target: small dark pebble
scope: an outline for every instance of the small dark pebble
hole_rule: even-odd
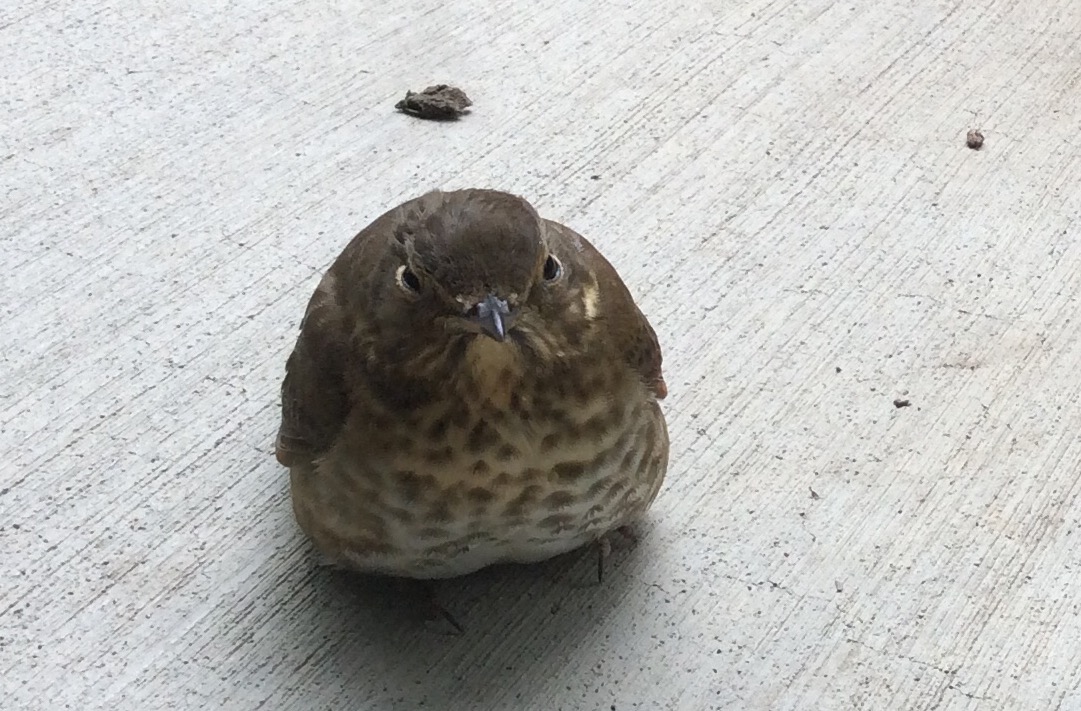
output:
[[[968,131],[966,138],[966,144],[970,149],[979,150],[982,146],[984,142],[984,137],[981,131],[977,129],[973,129]]]
[[[910,400],[906,399],[896,399],[892,402],[895,408],[900,408],[909,407],[911,404]]]
[[[838,365],[836,368],[835,366],[835,372],[839,374],[840,372],[841,374],[842,370]]]
[[[428,87],[420,92],[407,91],[405,98],[398,102],[394,107],[398,110],[421,119],[436,120],[457,120],[461,114],[468,113],[468,109],[473,103],[461,89],[443,84]]]

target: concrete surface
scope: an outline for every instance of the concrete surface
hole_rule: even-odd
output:
[[[2,248],[0,551],[0,689],[3,709],[1081,709],[1081,376],[1081,189],[1081,5],[1073,0],[960,0],[657,2],[444,2],[9,0],[0,9]],[[467,628],[462,637],[424,619],[397,588],[320,568],[290,517],[284,472],[270,457],[283,364],[305,303],[321,272],[359,227],[391,205],[435,186],[510,188],[591,237],[616,264],[656,325],[665,350],[674,456],[668,481],[636,548],[617,551],[603,586],[593,584],[593,553],[446,582],[436,592]],[[465,88],[475,111],[459,123],[425,123],[392,111],[403,92],[442,80]],[[987,136],[982,151],[967,150],[963,136],[976,126]]]

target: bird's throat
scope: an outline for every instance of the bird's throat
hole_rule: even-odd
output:
[[[498,408],[505,408],[509,406],[512,394],[519,383],[522,373],[522,355],[518,346],[511,339],[500,343],[489,337],[477,337],[467,346],[465,359],[467,390],[463,395],[479,403],[487,401]]]

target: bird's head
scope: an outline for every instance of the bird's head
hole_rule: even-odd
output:
[[[571,278],[556,245],[551,244],[543,222],[529,202],[507,193],[485,190],[467,190],[443,193],[431,193],[410,204],[396,222],[390,253],[382,265],[376,315],[383,334],[398,333],[406,341],[439,347],[481,339],[511,350],[521,346],[548,351],[566,351],[553,345],[553,316],[580,311],[572,306],[583,297]]]

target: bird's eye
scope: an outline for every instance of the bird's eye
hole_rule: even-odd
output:
[[[403,264],[398,269],[396,275],[396,279],[399,286],[404,290],[415,293],[419,292],[421,287],[420,280],[413,271]]]
[[[553,255],[549,255],[544,263],[543,272],[543,278],[549,282],[557,280],[563,274],[563,268],[560,262]]]

